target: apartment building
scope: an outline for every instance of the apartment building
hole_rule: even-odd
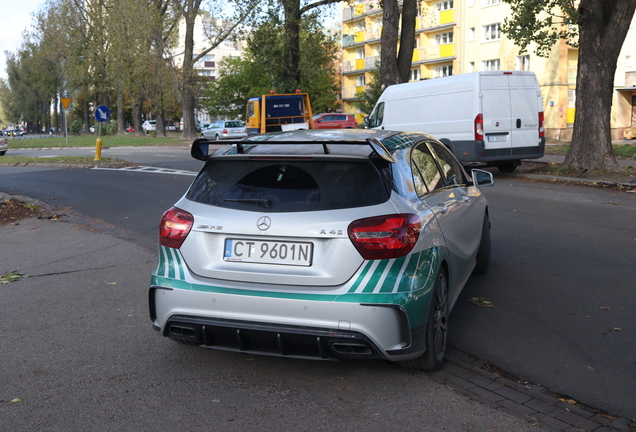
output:
[[[436,0],[419,2],[410,81],[437,78],[457,74],[489,70],[529,70],[535,72],[541,86],[544,103],[546,137],[556,139],[570,139],[575,114],[576,80],[578,50],[567,46],[563,41],[557,42],[548,58],[537,57],[530,46],[527,53],[522,53],[501,31],[505,18],[510,15],[510,6],[499,0]],[[372,71],[379,67],[382,24],[382,12],[378,0],[359,0],[354,5],[343,4],[342,13],[342,88],[343,112],[355,115],[360,124],[363,117],[352,104],[359,98],[355,95],[365,90],[372,78]],[[614,85],[615,90],[612,111],[612,138],[621,139],[623,129],[636,124],[636,19],[632,24],[619,59]]]
[[[243,51],[241,42],[237,42],[227,39],[201,58],[194,64],[194,68],[197,74],[210,80],[214,80],[218,76],[219,70],[219,63],[226,58],[239,58]],[[206,49],[210,47],[209,36],[215,31],[212,25],[212,18],[201,15],[196,18],[193,36],[194,40],[193,54],[193,58],[197,57]],[[179,66],[183,61],[184,46],[185,22],[182,20],[179,27],[179,44],[175,50],[173,56],[175,63]],[[200,124],[204,126],[218,120],[229,120],[223,116],[212,117],[205,110],[197,110],[195,113],[195,118]]]

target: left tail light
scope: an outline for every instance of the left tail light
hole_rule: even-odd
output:
[[[164,246],[177,249],[180,248],[193,226],[194,218],[190,213],[176,207],[172,207],[162,215],[160,226],[160,244]]]
[[[538,113],[539,129],[539,137],[543,137],[545,136],[544,121],[544,112],[540,112]]]
[[[350,239],[363,258],[368,260],[377,259],[389,259],[402,257],[410,253],[419,239],[421,224],[419,217],[414,214],[394,214],[356,220],[348,226],[348,234]]]

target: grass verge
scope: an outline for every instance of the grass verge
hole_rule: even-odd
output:
[[[636,145],[628,144],[614,144],[613,148],[615,156],[620,159],[636,159]],[[569,150],[570,146],[568,145],[546,145],[545,150],[545,155],[566,155]]]
[[[95,161],[93,156],[65,156],[45,157],[14,156],[6,155],[0,158],[0,165],[19,166],[39,164],[48,165],[72,165],[80,167],[83,166],[102,166],[115,167],[136,166],[136,164],[119,159],[107,158],[103,158],[99,161]]]
[[[72,136],[68,137],[68,146],[65,137],[50,137],[22,138],[9,140],[9,149],[30,148],[51,148],[80,147],[95,147],[97,138],[95,135],[83,135],[81,136]],[[170,135],[166,137],[138,136],[129,134],[125,135],[110,135],[102,137],[102,148],[110,147],[131,146],[183,146],[192,144],[192,140],[182,140],[180,135]]]

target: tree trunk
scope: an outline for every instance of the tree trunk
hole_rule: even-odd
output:
[[[184,41],[184,56],[182,68],[182,83],[181,87],[182,107],[183,125],[182,138],[187,139],[196,139],[196,129],[194,113],[195,106],[193,61],[194,41],[193,36],[195,20],[198,13],[201,0],[189,0],[187,9],[183,11],[183,16],[186,26]]]
[[[397,60],[397,65],[398,75],[401,83],[409,81],[413,55],[413,51],[415,44],[415,26],[417,7],[417,0],[404,0],[403,3],[402,10],[400,44]]]
[[[285,63],[283,88],[278,90],[287,93],[293,93],[300,85],[300,39],[299,41],[301,15],[300,8],[300,0],[284,0],[283,3],[285,15],[285,22],[284,26],[285,34]]]
[[[396,57],[398,41],[398,31],[400,15],[400,10],[397,0],[385,0],[383,11],[383,26],[381,38],[381,75],[382,87],[385,88],[393,84],[396,84],[401,82],[397,64],[397,57]]]
[[[127,133],[125,126],[125,101],[123,92],[119,92],[117,96],[117,134],[119,135]]]
[[[582,0],[579,7],[579,54],[576,89],[575,120],[571,146],[563,165],[573,169],[588,170],[620,170],[612,149],[610,120],[615,72],[620,51],[636,7],[634,0]]]

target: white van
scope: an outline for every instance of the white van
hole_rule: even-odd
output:
[[[545,142],[543,120],[543,104],[538,82],[533,72],[519,71],[484,71],[389,86],[383,92],[369,118],[364,121],[367,128],[424,132],[442,140],[462,163],[479,163],[498,167],[501,172],[512,172],[521,163],[521,159],[541,158],[544,154]]]

